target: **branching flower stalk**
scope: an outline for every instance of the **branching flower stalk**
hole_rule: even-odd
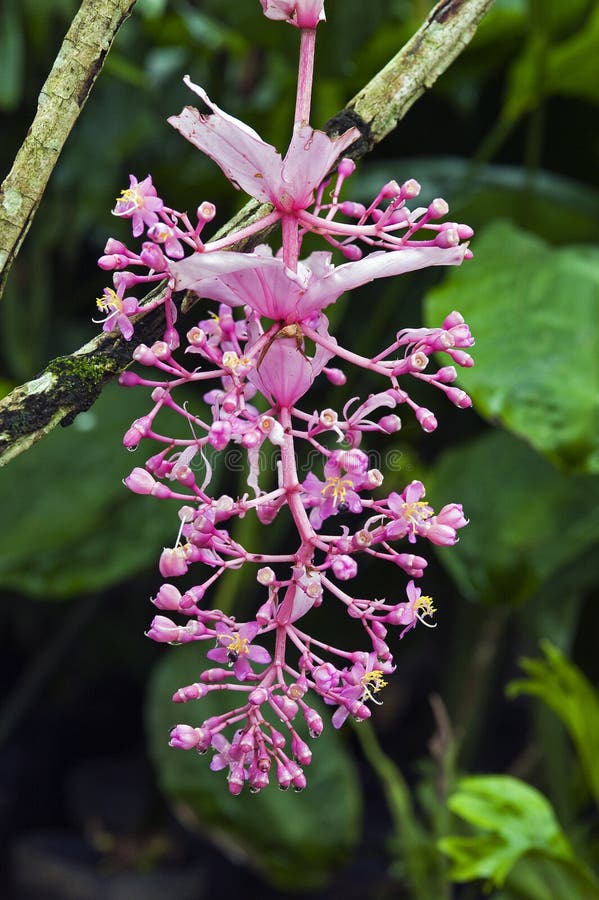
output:
[[[399,628],[400,639],[420,622],[432,626],[433,601],[416,586],[428,562],[398,542],[452,545],[466,522],[461,505],[452,502],[436,513],[426,500],[423,483],[413,480],[402,493],[383,493],[384,474],[370,466],[361,442],[368,431],[394,435],[402,426],[395,409],[409,406],[425,433],[438,427],[434,414],[412,400],[404,385],[407,375],[440,389],[460,409],[472,405],[469,397],[455,386],[456,366],[471,366],[472,335],[459,312],[450,313],[439,328],[400,329],[388,346],[369,359],[338,345],[323,311],[346,292],[369,282],[430,266],[457,265],[469,257],[470,227],[445,221],[448,205],[438,198],[425,207],[411,207],[421,188],[414,180],[385,183],[368,206],[339,197],[356,165],[343,154],[360,135],[355,128],[334,139],[308,125],[316,27],[324,19],[323,0],[260,0],[267,17],[288,22],[300,30],[299,78],[293,135],[284,158],[248,126],[224,113],[187,76],[184,81],[211,111],[207,115],[190,106],[168,121],[189,141],[215,161],[235,187],[272,206],[268,224],[281,223],[282,247],[275,253],[264,244],[245,254],[227,249],[241,233],[205,244],[201,233],[217,212],[210,201],[200,203],[194,218],[164,205],[149,176],[140,182],[133,175],[112,212],[131,221],[134,237],[144,237],[138,252],[111,238],[98,264],[114,276],[98,303],[107,332],[117,328],[131,340],[139,302],[129,291],[152,282],[168,282],[167,295],[153,302],[165,306],[164,339],[134,348],[133,357],[149,374],[123,373],[121,385],[151,387],[152,409],[125,432],[124,445],[132,451],[148,439],[162,447],[124,480],[132,492],[179,501],[180,526],[174,546],[163,549],[158,568],[166,580],[152,601],[158,609],[147,636],[172,645],[207,641],[209,665],[195,683],[181,687],[172,698],[177,704],[200,700],[211,692],[228,691],[236,706],[196,726],[181,723],[171,731],[170,746],[212,753],[211,769],[227,769],[229,790],[238,795],[246,782],[254,793],[275,780],[281,788],[303,789],[312,752],[304,737],[317,738],[324,724],[310,697],[317,694],[333,711],[332,724],[339,728],[347,717],[366,720],[396,666],[386,640],[389,627]],[[207,592],[228,570],[253,565],[264,596],[252,621],[244,622],[205,603]],[[342,370],[329,365],[335,358],[380,376],[381,390],[363,399],[351,397],[339,411],[299,406],[319,375],[340,388],[346,383]],[[255,515],[266,527],[286,506],[297,532],[296,550],[285,554],[258,552],[235,541],[227,524],[236,517]],[[322,641],[308,633],[301,622],[325,601],[339,604],[363,629],[364,648],[351,651]],[[404,600],[355,597],[346,587],[369,556],[396,566],[408,575]],[[224,451],[232,443],[246,450],[249,492],[237,497],[210,495],[212,473],[206,450]],[[188,331],[181,347],[172,293],[189,290],[219,306]],[[260,461],[266,445],[277,455],[278,485],[272,490],[260,488]],[[347,261],[334,266],[331,252],[318,251],[301,260],[302,240],[307,233],[318,234]],[[184,422],[180,437],[162,434],[155,420],[165,408],[177,412]],[[207,575],[183,594],[172,581],[198,563]],[[322,460],[302,481],[296,466],[302,444]],[[201,389],[204,404],[193,408],[179,401],[181,387]],[[449,364],[428,372],[432,352],[445,352]],[[265,227],[265,219],[243,231],[245,237]],[[330,525],[341,514],[344,525]]]

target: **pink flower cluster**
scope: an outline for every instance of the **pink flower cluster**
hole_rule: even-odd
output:
[[[470,398],[454,384],[457,366],[471,366],[472,336],[460,313],[450,312],[439,328],[401,329],[389,344],[369,359],[337,344],[324,311],[346,292],[372,281],[431,266],[456,265],[471,256],[466,243],[473,233],[467,226],[439,221],[448,213],[444,200],[413,208],[420,186],[414,181],[386,183],[368,206],[340,198],[342,186],[356,166],[342,157],[331,180],[328,171],[359,135],[354,128],[334,140],[307,125],[315,27],[324,16],[322,0],[261,0],[266,16],[295,24],[301,31],[299,90],[293,138],[284,158],[244,124],[222,112],[200,88],[185,80],[212,112],[206,115],[190,107],[168,121],[219,165],[232,184],[273,207],[262,222],[215,242],[203,242],[203,228],[216,216],[213,204],[203,201],[192,218],[169,207],[159,198],[150,178],[132,179],[112,212],[131,221],[134,236],[144,238],[138,252],[111,238],[98,264],[114,276],[97,305],[105,313],[104,330],[119,329],[128,341],[133,335],[136,314],[164,305],[164,337],[150,346],[139,344],[132,354],[144,373],[124,372],[121,384],[150,388],[153,407],[126,431],[124,445],[134,451],[143,440],[157,442],[161,448],[124,480],[132,492],[179,501],[179,529],[173,544],[161,553],[159,568],[164,581],[153,601],[158,610],[147,634],[152,640],[173,644],[208,642],[207,662],[195,683],[179,688],[172,699],[177,703],[199,701],[210,692],[227,691],[238,700],[236,707],[195,725],[179,724],[171,731],[171,747],[213,752],[211,769],[227,769],[230,792],[261,791],[273,778],[281,788],[303,789],[312,753],[304,737],[317,738],[324,722],[311,697],[316,696],[333,709],[332,722],[338,728],[348,716],[366,720],[395,667],[387,631],[398,626],[400,638],[420,622],[430,626],[434,602],[416,586],[428,563],[405,544],[453,545],[466,521],[460,504],[452,503],[435,512],[420,481],[413,481],[402,493],[383,491],[384,473],[372,467],[362,446],[365,433],[395,434],[401,427],[397,409],[408,406],[426,433],[438,427],[434,414],[413,400],[404,386],[407,375],[436,387],[461,409],[470,405]],[[243,623],[204,602],[208,591],[228,570],[251,565],[263,596],[252,620]],[[313,410],[303,399],[319,375],[342,388],[346,376],[330,362],[349,363],[381,377],[381,389],[365,398],[347,398],[340,409]],[[273,554],[242,545],[231,533],[234,517],[255,516],[267,526],[284,510],[295,526],[298,542],[287,554]],[[306,631],[303,617],[325,602],[338,604],[363,627],[364,649],[350,650],[325,643]],[[357,576],[360,562],[373,557],[395,565],[408,575],[404,595],[377,600],[354,595],[346,584]],[[212,496],[210,455],[235,445],[247,454],[247,491],[239,496]],[[181,347],[173,292],[190,291],[218,305],[188,330]],[[276,221],[282,224],[282,248],[276,253],[263,244],[247,254],[230,251],[229,245]],[[307,232],[318,234],[347,260],[335,266],[331,251],[318,251],[300,260],[302,240]],[[163,409],[179,413],[184,428],[179,436],[163,435],[156,421]],[[262,488],[260,460],[266,449],[277,458],[277,486]],[[166,287],[160,298],[142,306],[129,290],[159,281]],[[183,594],[172,581],[199,563],[205,575]],[[322,461],[301,479],[297,462],[303,446]],[[181,402],[179,389],[198,386],[204,402]],[[449,364],[435,369],[432,353],[446,353]]]

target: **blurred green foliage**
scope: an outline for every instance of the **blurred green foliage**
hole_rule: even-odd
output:
[[[437,435],[423,437],[407,416],[387,483],[398,489],[423,473],[433,504],[461,500],[471,521],[458,546],[441,553],[429,576],[444,614],[437,633],[412,636],[401,645],[399,678],[378,718],[383,745],[414,779],[432,727],[415,674],[427,667],[425,685],[441,693],[462,731],[438,746],[421,768],[416,802],[405,802],[408,786],[394,784],[393,768],[377,767],[396,820],[391,853],[405,854],[397,871],[415,896],[426,896],[427,875],[404,860],[417,844],[436,856],[431,866],[437,890],[447,863],[433,843],[443,833],[456,880],[491,879],[501,900],[596,897],[591,869],[599,863],[597,815],[577,781],[562,775],[579,767],[596,799],[597,657],[599,562],[599,165],[599,6],[591,0],[497,0],[471,45],[352,179],[351,198],[370,198],[385,179],[418,178],[424,200],[446,196],[455,218],[475,226],[474,260],[448,275],[435,271],[372,287],[331,311],[340,340],[368,356],[401,326],[436,325],[454,308],[464,313],[477,339],[476,365],[459,379],[473,397],[475,412],[458,412],[422,391],[441,422]],[[180,80],[187,71],[223,109],[249,122],[266,140],[284,148],[292,117],[297,47],[296,30],[264,20],[257,0],[137,0],[60,160],[0,303],[1,390],[34,375],[48,359],[76,348],[97,331],[90,319],[105,282],[94,263],[109,235],[127,240],[127,224],[110,217],[110,208],[131,171],[141,178],[151,172],[160,192],[174,207],[194,209],[203,198],[217,202],[219,226],[243,203],[216,168],[164,122],[191,99]],[[123,430],[147,408],[144,393],[113,388],[71,427],[53,434],[2,472],[0,584],[6,591],[5,619],[22,655],[29,651],[26,604],[32,598],[75,598],[107,590],[136,591],[135,577],[150,568],[179,523],[166,504],[128,495],[120,482],[135,460],[119,446]],[[232,842],[280,888],[321,883],[353,852],[360,832],[360,783],[346,748],[330,727],[316,747],[310,791],[303,796],[231,798],[204,762],[166,748],[172,686],[196,680],[190,651],[171,649],[151,679],[147,715],[152,752],[164,791],[222,843]],[[328,0],[328,25],[319,30],[313,123],[322,126],[397,50],[432,8],[427,0]],[[3,0],[0,4],[0,168],[6,173],[34,114],[38,94],[77,5],[76,0]],[[548,637],[573,659],[546,647],[546,658],[526,663],[527,678],[510,692],[540,696],[561,718],[550,720],[521,699],[505,708],[502,691],[520,653],[535,654],[539,637]],[[241,610],[253,604],[252,586],[237,572],[216,601]],[[334,406],[378,383],[350,373],[347,388],[316,399]],[[390,585],[374,566],[362,576],[365,589],[385,594]],[[465,771],[504,771],[519,763],[522,780],[502,775],[456,779]],[[147,665],[132,634],[123,665]],[[476,835],[456,835],[460,818],[480,827]],[[503,736],[515,708],[527,723]],[[219,472],[225,490],[238,491],[237,476]],[[323,609],[324,630],[345,627]],[[559,826],[553,808],[569,813]],[[284,543],[285,527],[273,539]]]

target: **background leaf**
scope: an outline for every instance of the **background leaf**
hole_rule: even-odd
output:
[[[541,643],[546,659],[523,659],[520,664],[529,677],[510,682],[507,688],[508,696],[515,697],[525,694],[539,697],[561,720],[567,729],[576,747],[587,785],[599,805],[599,770],[596,763],[599,758],[599,701],[596,691],[582,672],[547,640]]]
[[[549,803],[535,788],[509,776],[477,776],[461,780],[456,792],[450,796],[448,803],[451,810],[458,816],[477,828],[491,834],[479,834],[473,837],[447,837],[439,841],[440,848],[452,858],[451,878],[458,881],[467,881],[476,878],[489,879],[493,884],[501,885],[511,869],[522,856],[533,849],[553,858],[570,861],[573,857],[569,843],[562,832]]]
[[[461,533],[459,544],[441,554],[444,563],[469,599],[484,603],[515,606],[529,600],[563,568],[568,567],[568,586],[575,592],[579,577],[585,586],[589,568],[581,570],[572,562],[599,542],[599,479],[594,476],[569,476],[557,470],[522,443],[506,433],[492,432],[441,456],[428,478],[429,493],[437,506],[459,495],[471,524]]]

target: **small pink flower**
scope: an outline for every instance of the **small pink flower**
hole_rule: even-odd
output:
[[[149,175],[140,183],[134,175],[130,175],[130,187],[121,191],[121,197],[117,199],[114,209],[112,210],[113,214],[119,217],[132,219],[132,226],[133,236],[137,237],[141,235],[145,226],[151,226],[157,223],[159,219],[157,212],[163,208],[163,201],[157,197],[157,192]]]
[[[362,511],[362,504],[357,491],[362,487],[363,477],[360,473],[343,472],[340,464],[336,459],[332,458],[325,463],[324,469],[325,481],[320,481],[311,471],[302,484],[302,499],[304,503],[310,510],[310,522],[316,530],[320,529],[325,519],[340,512],[348,512],[358,513]]]
[[[414,544],[417,535],[425,536],[429,527],[428,520],[435,514],[431,506],[423,500],[425,493],[424,485],[419,481],[412,481],[400,495],[392,491],[388,498],[388,506],[391,513],[394,517],[394,521],[386,527],[386,539],[398,539],[407,535],[410,542]]]
[[[252,645],[251,642],[261,628],[257,622],[248,622],[234,630],[222,622],[217,622],[215,628],[219,645],[206,653],[209,659],[232,666],[235,676],[239,681],[243,681],[250,675],[254,675],[250,662],[266,665],[271,661],[270,653],[263,647],[259,645]]]
[[[96,302],[99,310],[107,314],[104,320],[93,320],[96,324],[103,323],[103,332],[112,332],[118,327],[126,341],[130,340],[134,332],[134,327],[129,318],[139,311],[139,304],[136,298],[130,297],[121,297],[111,288],[104,288],[103,298],[98,298]]]

